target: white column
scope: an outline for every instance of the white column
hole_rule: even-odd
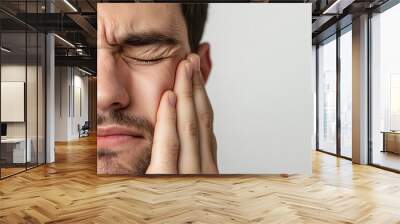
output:
[[[55,146],[54,142],[55,130],[55,47],[54,34],[50,33],[46,35],[46,97],[46,141],[46,163],[50,163],[55,162]],[[49,1],[46,6],[48,8],[47,12],[53,12],[54,8],[53,4]]]
[[[360,164],[368,164],[368,15],[364,14],[357,18],[353,19],[352,30],[352,64],[353,62],[352,71],[353,75],[352,84],[352,92],[353,96],[352,105],[352,154],[352,162]]]

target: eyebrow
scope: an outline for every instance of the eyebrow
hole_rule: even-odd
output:
[[[157,45],[177,45],[181,42],[178,39],[172,36],[161,33],[152,32],[150,33],[144,33],[128,34],[126,37],[122,38],[121,44],[125,45],[136,46]]]

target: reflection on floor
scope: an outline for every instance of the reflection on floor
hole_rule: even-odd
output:
[[[34,163],[28,163],[25,167],[25,164],[21,164],[15,165],[16,164],[5,165],[5,167],[2,167],[1,170],[1,178],[4,178],[11,175],[21,172],[36,166],[36,164]]]
[[[352,149],[350,148],[341,148],[341,155],[345,157],[352,158]]]
[[[313,174],[309,176],[291,175],[244,175],[175,177],[171,176],[145,178],[124,176],[96,176],[96,138],[91,137],[67,144],[56,144],[56,163],[42,166],[0,181],[0,223],[164,223],[386,223],[400,223],[400,175],[395,173],[369,166],[356,165],[347,160],[317,152],[313,153]]]
[[[25,166],[24,168],[1,168],[1,177],[3,178],[11,175],[25,170]]]
[[[377,150],[377,151],[374,152],[373,157],[373,164],[375,164],[393,169],[398,170],[400,171],[400,155],[398,154],[393,153],[389,152],[382,152]]]

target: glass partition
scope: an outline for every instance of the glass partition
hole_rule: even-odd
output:
[[[26,12],[31,13],[37,13],[43,10],[44,1],[1,1],[0,7],[5,6],[9,9],[15,9],[6,14],[0,11],[0,45],[1,49],[0,66],[0,88],[1,92],[0,107],[1,134],[0,155],[0,178],[2,179],[11,175],[27,170],[45,162],[45,65],[45,35],[34,28],[20,21],[15,17],[26,15]]]
[[[27,37],[26,32],[15,32],[11,33],[1,33],[1,40],[2,51],[1,62],[1,104],[0,108],[1,112],[1,121],[3,128],[1,143],[1,154],[2,164],[1,169],[2,178],[26,170],[26,162],[30,162],[31,152],[27,146],[26,136],[27,132],[25,102],[26,104],[26,89],[27,67],[26,63],[27,59],[27,50],[26,45]]]

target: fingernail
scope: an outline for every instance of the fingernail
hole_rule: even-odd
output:
[[[175,106],[176,104],[176,98],[175,94],[171,91],[170,93],[169,91],[168,98],[169,102],[171,106]]]

